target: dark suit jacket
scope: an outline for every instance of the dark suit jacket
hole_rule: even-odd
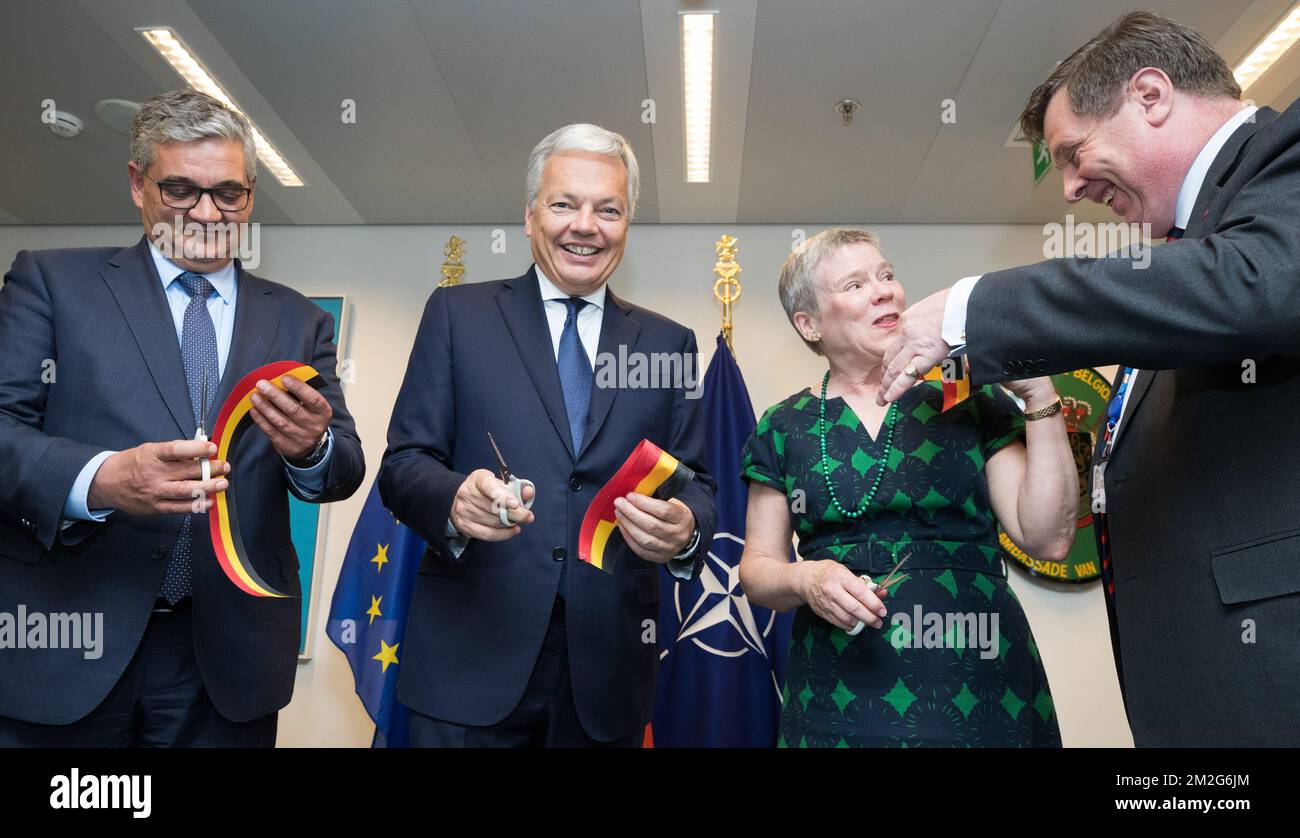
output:
[[[47,724],[68,724],[85,716],[109,693],[134,654],[160,590],[167,557],[177,538],[184,516],[133,516],[117,511],[105,523],[75,525],[76,545],[68,546],[59,532],[64,503],[80,470],[99,451],[126,449],[147,442],[192,438],[196,431],[175,324],[145,239],[132,247],[19,252],[0,293],[0,459],[6,473],[0,484],[0,611],[24,604],[28,612],[103,612],[105,638],[102,658],[87,661],[81,650],[0,650],[0,716]],[[300,599],[257,599],[238,591],[223,575],[211,549],[206,514],[195,518],[192,609],[196,660],[214,705],[224,717],[241,722],[271,713],[287,704],[292,694],[299,642]],[[337,380],[332,318],[298,293],[239,269],[234,337],[221,386],[206,425],[211,428],[226,396],[243,376],[265,363],[294,359],[312,364],[326,380],[324,394],[333,406],[333,453],[323,494],[313,502],[337,501],[354,493],[364,476],[363,454]],[[298,561],[290,537],[286,468],[262,432],[248,433],[231,466],[231,490],[240,497],[244,538],[258,573],[285,592],[299,596]],[[55,360],[55,381],[42,383],[43,360]]]
[[[566,616],[574,701],[583,726],[594,739],[608,741],[637,732],[649,720],[659,651],[645,621],[657,620],[661,567],[638,558],[617,538],[611,540],[612,574],[576,560],[579,529],[588,504],[643,437],[649,439],[696,471],[697,479],[678,497],[692,510],[704,545],[710,544],[715,523],[713,484],[702,463],[704,427],[698,401],[685,398],[685,389],[593,389],[589,422],[582,450],[574,454],[563,395],[536,274],[532,268],[520,278],[437,289],[429,299],[390,425],[388,447],[378,479],[385,506],[431,544],[420,567],[404,644],[397,696],[403,703],[426,715],[464,725],[489,725],[503,720],[519,702],[539,653],[561,577],[561,562],[568,562]],[[445,530],[454,494],[471,470],[496,467],[486,434],[491,431],[513,473],[536,482],[535,521],[505,542],[472,541],[458,559],[447,548]],[[623,302],[607,289],[599,353],[696,353],[694,333],[659,315]]]
[[[1300,176],[1300,106],[1280,114],[1264,108],[1234,133],[1215,159],[1198,196],[1184,240],[1155,248],[1145,271],[1123,258],[1065,259],[984,275],[969,300],[967,330],[976,382],[1025,376],[1007,373],[1017,362],[1050,373],[1113,363],[1137,367],[1139,374],[1104,478],[1115,577],[1116,656],[1134,738],[1138,745],[1300,745],[1300,439]]]

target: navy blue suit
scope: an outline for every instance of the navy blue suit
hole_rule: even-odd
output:
[[[0,293],[0,460],[6,471],[0,486],[0,611],[24,604],[28,612],[103,612],[105,637],[102,658],[87,660],[81,650],[0,650],[0,717],[49,725],[66,725],[86,717],[118,683],[145,633],[183,515],[134,516],[115,511],[104,524],[81,523],[61,535],[63,504],[81,468],[97,453],[195,436],[195,424],[173,318],[145,239],[132,247],[19,252]],[[211,702],[225,719],[242,722],[270,715],[288,703],[293,689],[299,643],[300,599],[257,599],[240,592],[222,574],[207,536],[206,517],[199,517],[194,539],[192,612],[194,656]],[[265,363],[294,359],[312,364],[327,381],[323,393],[333,407],[333,452],[319,503],[344,499],[354,492],[364,477],[364,456],[337,379],[333,319],[299,293],[239,269],[235,335],[221,385],[206,424],[209,431],[226,396],[242,377]],[[264,434],[256,430],[246,435],[231,465],[231,491],[239,494],[244,539],[258,574],[286,593],[299,596],[298,560],[291,542],[285,465]],[[55,381],[45,384],[41,375],[45,358],[57,362]]]
[[[703,467],[704,424],[698,400],[686,398],[686,387],[618,388],[599,386],[599,362],[582,449],[574,452],[556,360],[535,270],[513,279],[437,289],[429,299],[390,425],[388,447],[378,479],[385,506],[430,543],[419,571],[401,659],[398,699],[421,714],[462,726],[498,724],[520,703],[546,635],[557,594],[564,593],[568,656],[574,706],[585,734],[606,743],[640,732],[650,717],[659,652],[650,627],[657,618],[662,567],[636,557],[617,537],[611,540],[612,574],[577,561],[579,526],[590,502],[642,438],[647,438],[696,471],[697,478],[679,497],[693,513],[704,546],[711,542],[716,519],[712,481]],[[471,541],[459,558],[448,548],[445,531],[454,495],[470,471],[496,466],[486,434],[491,431],[513,473],[536,482],[535,521],[504,542]],[[618,299],[607,289],[598,353],[696,353],[696,340],[689,328]],[[559,591],[564,563],[567,590]]]

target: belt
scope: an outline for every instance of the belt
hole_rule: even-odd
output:
[[[983,573],[1001,577],[1006,576],[1000,549],[994,545],[978,542],[943,541],[931,539],[915,539],[890,542],[877,539],[864,538],[856,541],[817,545],[807,551],[804,557],[808,560],[830,559],[841,562],[858,574],[867,573],[874,577],[890,572],[901,558],[907,557],[904,573],[916,570],[941,570],[952,569]]]

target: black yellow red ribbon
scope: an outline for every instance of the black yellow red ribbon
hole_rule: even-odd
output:
[[[665,501],[674,497],[694,479],[695,473],[672,456],[647,440],[642,440],[621,467],[596,495],[585,513],[579,537],[579,558],[599,569],[612,573],[612,564],[605,553],[608,541],[618,526],[613,501],[634,492]]]
[[[940,413],[945,412],[969,398],[971,391],[971,385],[967,360],[964,356],[959,359],[951,359],[958,362],[950,366],[951,374],[944,376],[942,366],[936,366],[924,375],[923,381],[937,381],[941,383],[943,395],[943,405]]]
[[[310,366],[292,361],[282,361],[261,367],[241,379],[225,402],[218,417],[211,440],[218,446],[216,458],[231,463],[245,432],[255,426],[251,414],[251,397],[258,381],[265,380],[284,391],[282,377],[291,376],[319,390],[324,387],[324,379]],[[215,504],[209,516],[210,533],[216,557],[224,573],[236,587],[253,596],[283,598],[290,596],[275,589],[259,576],[249,561],[240,526],[235,489],[238,477],[235,473],[229,481],[229,488],[215,496]]]

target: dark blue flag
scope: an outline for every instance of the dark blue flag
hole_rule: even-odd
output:
[[[773,747],[776,741],[792,617],[749,604],[739,584],[738,569],[743,549],[748,490],[740,478],[742,447],[756,425],[755,414],[740,370],[721,335],[703,382],[702,409],[707,421],[705,464],[717,482],[718,527],[699,576],[685,583],[665,573],[659,625],[661,660],[652,730],[655,747]]]
[[[349,543],[332,600],[326,631],[328,636],[344,653],[353,672],[356,692],[377,728],[372,747],[407,747],[409,711],[396,700],[396,686],[412,589],[426,544],[418,535],[398,522],[383,505],[376,482],[370,492]]]

